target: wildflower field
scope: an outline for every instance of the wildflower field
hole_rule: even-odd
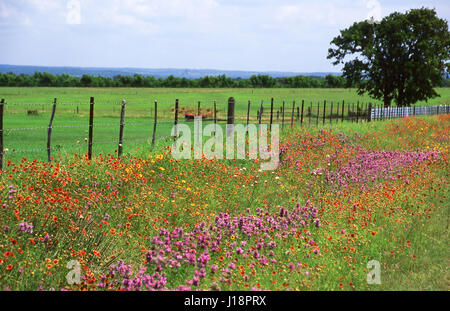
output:
[[[448,169],[450,116],[439,115],[360,124],[346,123],[328,128],[295,128],[284,132],[280,144],[280,165],[276,171],[260,171],[260,162],[251,160],[173,160],[168,146],[151,153],[139,149],[120,159],[114,154],[99,154],[89,162],[85,154],[71,154],[58,158],[51,164],[30,159],[5,163],[0,182],[0,289],[23,290],[197,290],[448,290]],[[381,265],[381,284],[367,284],[367,262],[377,260]],[[66,264],[73,260],[80,262],[82,275],[80,284],[68,284],[66,277],[70,270]]]

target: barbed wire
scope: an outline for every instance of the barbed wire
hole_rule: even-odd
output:
[[[51,147],[50,146],[50,150],[56,150],[67,149],[76,147],[81,148],[87,148],[89,144],[86,141],[75,144],[65,145],[59,145],[57,144]],[[48,148],[40,148],[21,150],[16,150],[14,147],[11,151],[9,148],[4,148],[8,150],[3,152],[3,154],[18,153],[22,153],[39,152],[48,151]],[[141,139],[132,139],[122,140],[122,144],[128,143],[145,142],[151,143],[151,138],[145,138]],[[113,140],[109,141],[101,141],[92,143],[93,146],[97,145],[114,144],[119,144],[119,140]],[[162,136],[155,139],[155,141],[159,141],[163,140],[172,139],[175,137],[171,136]]]

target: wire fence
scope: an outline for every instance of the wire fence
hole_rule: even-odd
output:
[[[385,108],[378,104],[364,103],[326,102],[285,101],[235,102],[233,97],[226,102],[209,101],[205,102],[187,102],[183,104],[177,100],[173,103],[161,102],[156,101],[152,104],[138,103],[128,103],[124,100],[120,103],[95,103],[93,96],[89,103],[58,103],[55,98],[53,104],[25,103],[7,103],[2,99],[0,103],[0,171],[5,157],[9,159],[26,154],[44,156],[50,163],[53,153],[73,149],[81,153],[87,153],[90,160],[93,148],[98,152],[107,152],[106,148],[94,146],[117,145],[113,150],[121,157],[124,147],[139,146],[152,150],[158,142],[170,143],[176,138],[171,135],[175,125],[186,124],[193,127],[194,117],[201,117],[202,121],[223,126],[230,123],[259,124],[279,124],[283,128],[297,126],[322,126],[345,122],[367,122],[419,115],[449,114],[449,105],[418,107],[389,107]],[[119,129],[115,133],[112,128]],[[94,119],[95,113],[100,114]],[[50,118],[46,114],[51,112]],[[85,120],[84,124],[79,120]]]

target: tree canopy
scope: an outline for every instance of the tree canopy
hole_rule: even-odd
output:
[[[328,75],[326,77],[312,76],[300,76],[276,78],[266,75],[253,75],[247,79],[226,77],[225,75],[211,76],[207,76],[196,79],[179,78],[172,75],[165,78],[157,78],[153,76],[144,76],[137,74],[130,76],[123,76],[119,75],[112,78],[85,74],[80,77],[71,76],[67,74],[55,75],[48,73],[37,72],[33,75],[28,75],[22,74],[18,75],[11,73],[0,73],[0,86],[11,86],[26,87],[31,86],[54,87],[158,87],[167,87],[178,88],[182,87],[197,88],[290,88],[341,88],[345,86],[345,80],[342,76]]]
[[[339,36],[335,37],[330,43],[336,47],[328,50],[328,59],[334,59],[333,65],[344,64],[343,76],[347,81],[347,86],[352,85],[357,86],[359,94],[368,93],[372,98],[383,100],[385,106],[390,106],[393,100],[400,106],[409,106],[415,102],[439,96],[433,88],[444,84],[444,78],[448,73],[449,69],[450,43],[450,35],[447,21],[437,17],[435,10],[425,8],[408,10],[405,14],[395,12],[385,17],[379,22],[368,21],[356,22],[348,28],[341,31]]]

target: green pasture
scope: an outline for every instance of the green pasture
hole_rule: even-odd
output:
[[[351,119],[342,123],[354,126],[357,120],[365,122],[363,115],[369,101],[378,104],[366,96],[358,96],[354,89],[206,89],[154,88],[30,88],[9,87],[0,89],[0,98],[5,98],[6,104],[4,110],[4,137],[5,159],[19,160],[25,157],[47,160],[47,128],[49,123],[53,98],[57,98],[57,104],[53,127],[51,143],[52,156],[77,153],[83,154],[87,152],[88,123],[89,119],[89,99],[92,95],[95,99],[93,141],[93,152],[106,154],[115,152],[118,147],[119,128],[122,98],[126,100],[125,122],[123,150],[125,154],[138,150],[149,151],[151,147],[154,117],[154,101],[158,100],[158,122],[156,132],[156,146],[167,145],[172,141],[169,137],[173,124],[175,99],[179,99],[179,123],[193,124],[185,120],[183,112],[189,110],[196,114],[199,100],[202,113],[208,110],[211,115],[216,100],[218,122],[223,127],[227,116],[227,99],[232,96],[236,99],[236,123],[246,123],[248,103],[250,99],[250,123],[256,123],[257,112],[263,103],[263,112],[262,123],[269,123],[270,113],[270,99],[274,97],[273,123],[283,124],[283,114],[282,109],[284,100],[284,128],[289,127],[292,120],[295,126],[300,124],[300,120],[297,116],[297,109],[304,99],[304,118],[303,123],[305,127],[336,126],[341,123],[342,101],[345,101],[344,114],[348,118],[348,109],[352,110]],[[418,105],[450,104],[450,88],[439,88],[440,97]],[[362,107],[357,118],[356,111],[357,101]],[[327,100],[324,123],[323,116],[324,100]],[[292,119],[293,101],[295,101],[294,118]]]

